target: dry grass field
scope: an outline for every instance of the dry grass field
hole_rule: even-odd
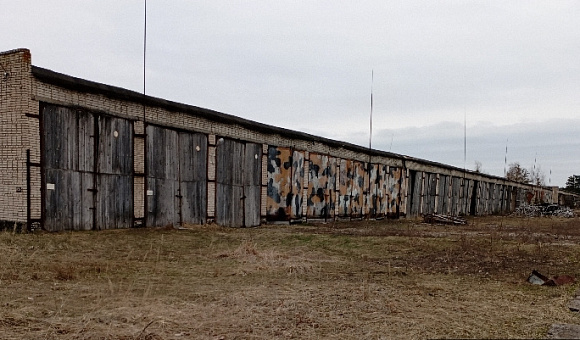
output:
[[[543,338],[552,323],[580,323],[580,316],[568,311],[566,306],[578,285],[553,287],[533,286],[525,280],[534,268],[546,275],[567,274],[580,278],[580,219],[487,217],[470,219],[467,226],[428,225],[415,221],[340,222],[314,225],[268,226],[252,229],[229,229],[213,226],[190,226],[186,230],[140,229],[88,232],[14,234],[7,232],[0,233],[0,338],[7,339],[339,339],[508,338]]]

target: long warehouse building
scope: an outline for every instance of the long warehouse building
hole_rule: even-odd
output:
[[[274,222],[394,217],[415,217],[430,213],[457,215],[484,215],[510,212],[524,202],[552,202],[558,198],[558,187],[541,187],[509,181],[504,178],[474,172],[443,164],[368,148],[256,122],[215,111],[156,98],[120,88],[73,77],[31,65],[31,52],[25,49],[0,52],[0,229],[88,230],[215,223],[232,227],[249,227]]]

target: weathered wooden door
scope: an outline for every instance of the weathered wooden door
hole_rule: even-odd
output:
[[[415,217],[419,215],[421,207],[422,195],[423,187],[423,172],[410,170],[409,175],[409,180],[408,197],[407,202],[408,206],[407,209],[409,216]]]
[[[149,125],[146,130],[147,140],[146,172],[147,180],[147,204],[146,225],[151,227],[168,226],[173,226],[180,222],[177,214],[176,203],[178,192],[178,134],[176,131],[155,126]]]
[[[170,129],[149,125],[147,131],[147,226],[174,226],[182,224],[203,224],[206,220],[207,188],[207,136],[203,134],[196,134],[185,132],[179,132]]]
[[[451,178],[446,175],[440,175],[438,183],[438,202],[437,213],[444,214],[450,214],[449,195],[449,189]]]
[[[96,194],[95,217],[97,229],[109,229],[125,228],[133,226],[134,208],[133,201],[134,197],[133,160],[133,123],[125,119],[105,116],[99,116],[98,123],[98,130],[96,134],[98,141],[97,145],[96,186]]]
[[[452,180],[451,195],[451,215],[454,216],[458,216],[460,215],[462,211],[461,206],[461,195],[462,183],[462,179],[458,177],[452,177],[451,182]]]
[[[216,223],[223,226],[236,227],[248,227],[260,225],[261,167],[261,160],[262,148],[260,144],[248,143],[226,139],[220,139],[217,146],[217,163],[216,180],[217,184],[216,199]]]
[[[179,197],[181,216],[181,223],[192,224],[202,224],[206,223],[207,192],[207,136],[204,134],[194,134],[181,132],[179,135]]]
[[[72,230],[83,230],[131,227],[133,220],[133,133],[132,122],[122,119],[97,115],[86,111],[51,105],[43,105],[41,114],[42,124],[42,151],[44,184],[42,189],[43,201],[43,227],[49,231]]]
[[[91,191],[94,187],[93,177],[94,151],[94,141],[92,137],[94,130],[94,122],[93,115],[89,113],[80,116],[76,110],[49,105],[44,107],[42,111],[43,139],[43,171],[45,184],[43,188],[43,227],[47,230],[53,231],[70,230],[89,230],[93,228],[93,195]]]

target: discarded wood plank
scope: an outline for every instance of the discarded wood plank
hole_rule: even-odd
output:
[[[436,223],[447,224],[452,224],[463,225],[468,224],[466,220],[462,218],[454,216],[437,214],[428,214],[424,216],[424,222],[432,224]]]

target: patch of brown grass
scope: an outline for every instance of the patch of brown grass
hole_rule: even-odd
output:
[[[580,236],[572,229],[580,227],[579,220],[491,218],[472,218],[467,226],[428,225],[414,221],[388,221],[286,226],[268,226],[252,229],[230,229],[213,226],[190,226],[185,230],[143,229],[47,234],[20,234],[0,233],[0,250],[3,256],[0,278],[0,333],[3,339],[183,339],[357,338],[499,338],[543,337],[551,323],[580,323],[580,317],[567,311],[566,306],[576,286],[540,287],[529,285],[525,280],[533,268],[547,275],[570,274],[580,278]]]
[[[74,280],[75,276],[75,269],[73,265],[69,264],[62,264],[58,265],[55,265],[54,268],[55,276],[53,277],[57,280],[64,281]],[[33,273],[31,277],[36,277],[37,280],[38,278],[37,273]]]

